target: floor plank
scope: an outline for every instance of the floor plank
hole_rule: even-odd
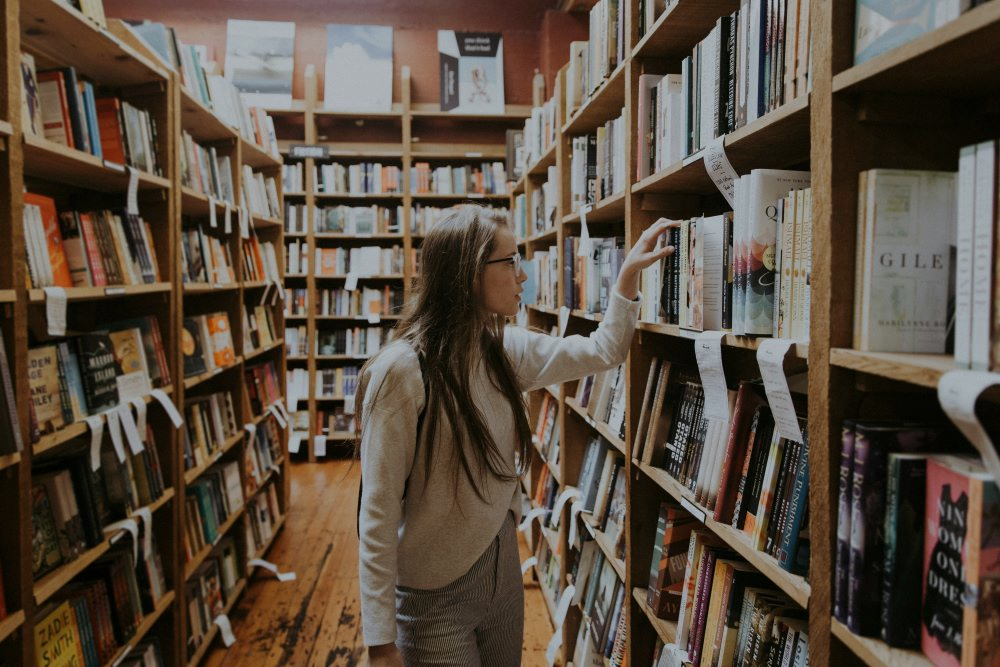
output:
[[[283,572],[292,571],[298,576],[294,581],[281,583],[268,572],[256,573],[249,588],[230,615],[238,642],[228,650],[216,640],[203,663],[207,667],[235,667],[246,665],[265,667],[350,667],[366,665],[361,632],[356,527],[356,504],[359,467],[349,461],[330,461],[314,464],[302,463],[291,466],[291,508],[286,524],[267,557]],[[553,631],[540,591],[526,578],[526,629],[523,656],[524,667],[545,666],[545,649]],[[527,547],[521,542],[522,560],[528,556]]]

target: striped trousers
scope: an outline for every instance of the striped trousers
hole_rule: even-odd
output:
[[[488,549],[465,574],[455,581],[439,589],[421,590],[397,586],[397,645],[407,667],[513,667],[521,664],[524,618],[524,599],[513,513],[508,513],[503,525]]]

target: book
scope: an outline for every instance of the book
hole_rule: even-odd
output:
[[[188,378],[206,372],[207,368],[202,336],[201,326],[197,318],[186,316],[183,320],[183,328],[181,334],[181,349],[183,356],[184,377]]]
[[[22,51],[20,55],[22,118],[22,126],[23,132],[36,136],[43,136],[43,120],[35,60],[32,54]]]
[[[227,313],[221,312],[206,316],[208,331],[211,341],[211,346],[214,368],[224,368],[235,363],[235,352]]]
[[[2,330],[0,330],[0,454],[12,454],[23,450],[23,441],[17,409],[17,406],[7,354],[6,346]]]
[[[937,26],[935,19],[936,7],[945,4],[934,0],[918,0],[914,2],[904,2],[900,0],[856,0],[854,44],[854,64],[857,65],[895,48],[931,30]]]
[[[877,352],[944,353],[948,324],[950,246],[956,213],[956,174],[948,172],[913,171],[874,169],[864,173],[859,189],[858,250],[855,295],[854,347],[859,350]]]
[[[47,434],[62,428],[66,424],[62,404],[62,389],[57,348],[54,344],[29,349],[27,358],[28,382],[31,398],[32,431],[36,439],[38,434]]]
[[[328,24],[326,28],[327,41],[324,80],[324,109],[347,111],[389,112],[392,107],[393,55],[393,30],[392,26]]]
[[[36,284],[35,287],[58,286],[68,288],[74,286],[63,242],[59,220],[54,200],[49,197],[27,192],[24,195],[25,206],[36,206],[41,215],[41,232],[45,241],[47,253],[45,261],[49,262],[51,281],[44,284]],[[37,260],[43,261],[41,257]]]
[[[121,372],[116,378],[119,401],[126,402],[134,398],[140,398],[150,393],[151,389],[150,374],[141,332],[138,328],[127,328],[107,333],[111,343],[117,365]]]
[[[239,91],[247,105],[268,108],[290,108],[291,102],[295,39],[295,22],[257,21],[229,19],[227,23],[225,60],[224,69],[226,76]]]
[[[1000,652],[1000,635],[996,631],[996,611],[1000,596],[1000,535],[995,527],[996,517],[1000,511],[1000,490],[995,479],[975,459],[942,455],[931,458],[927,464],[921,622],[921,649],[933,663],[945,667],[967,665],[996,665]]]
[[[84,664],[84,657],[75,610],[67,600],[44,606],[38,613],[34,628],[34,646],[37,664],[49,667],[78,667]]]
[[[505,108],[504,103],[503,40],[502,33],[438,30],[438,48],[440,68],[440,108],[445,112],[467,114],[502,114]]]
[[[95,414],[115,406],[119,404],[118,379],[122,372],[115,355],[115,351],[108,330],[91,332],[82,334],[75,339],[79,356],[88,413]]]
[[[32,537],[31,546],[32,572],[33,578],[37,580],[63,563],[63,559],[51,500],[44,484],[36,482],[31,485],[31,523]]]

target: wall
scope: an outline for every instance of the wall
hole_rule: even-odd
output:
[[[473,2],[457,0],[435,0],[431,2],[399,0],[376,2],[361,0],[305,0],[264,2],[260,0],[167,0],[104,0],[105,11],[109,17],[158,20],[174,28],[183,42],[212,45],[220,67],[225,58],[226,20],[232,18],[296,22],[296,41],[293,98],[304,98],[304,71],[307,64],[315,64],[319,80],[319,94],[322,99],[324,62],[326,46],[325,23],[343,23],[389,25],[394,26],[394,101],[399,99],[400,66],[407,65],[411,68],[413,102],[438,102],[439,85],[436,32],[439,28],[503,32],[504,43],[505,99],[508,104],[531,104],[531,77],[536,67],[542,67],[543,50],[563,53],[558,64],[544,66],[550,93],[552,76],[568,58],[568,47],[555,49],[562,38],[563,21],[546,20],[546,12],[557,4],[559,0],[506,0],[502,2]],[[554,27],[543,33],[543,20]]]

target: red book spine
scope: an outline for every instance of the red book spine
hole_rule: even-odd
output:
[[[83,237],[86,252],[94,286],[103,286],[107,285],[107,276],[90,214],[81,212],[79,216],[81,233]]]

